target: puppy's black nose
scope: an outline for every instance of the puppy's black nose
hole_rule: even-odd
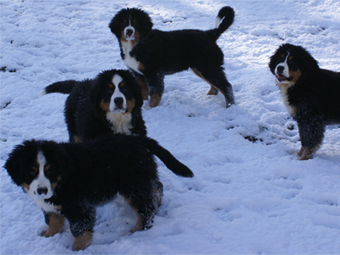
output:
[[[39,195],[46,194],[47,194],[48,190],[45,186],[44,188],[38,188],[37,191]]]
[[[115,105],[119,108],[122,108],[123,102],[123,98],[122,97],[118,97],[114,99],[114,101]]]
[[[282,74],[284,70],[284,67],[282,66],[278,66],[277,69],[278,74]]]
[[[127,29],[126,31],[126,35],[129,36],[131,36],[133,34],[133,30],[131,29]]]

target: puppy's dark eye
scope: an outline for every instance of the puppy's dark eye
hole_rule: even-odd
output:
[[[113,93],[113,89],[109,89],[104,95],[102,99],[103,99],[103,102],[109,102]]]
[[[36,176],[38,173],[38,168],[36,167],[32,167],[32,169],[30,169],[29,174],[32,176]]]

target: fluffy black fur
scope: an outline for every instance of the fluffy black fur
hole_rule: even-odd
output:
[[[109,70],[101,73],[94,79],[89,79],[82,81],[77,81],[71,80],[53,83],[41,91],[40,95],[57,92],[61,93],[70,94],[67,99],[65,105],[65,119],[68,129],[70,142],[78,141],[84,141],[95,138],[101,135],[116,133],[130,134],[146,136],[147,133],[141,110],[143,103],[140,86],[130,72],[126,70]],[[115,111],[109,111],[110,99],[117,89],[123,95],[110,103],[115,105]],[[122,82],[118,85],[113,83],[113,76],[118,75],[122,78]],[[123,98],[127,103],[126,107],[122,106]]]
[[[234,103],[234,98],[231,84],[227,80],[223,68],[224,57],[222,51],[216,43],[216,41],[224,31],[228,29],[233,22],[234,18],[234,10],[230,7],[223,7],[219,12],[217,18],[217,28],[206,31],[196,30],[183,30],[164,32],[159,30],[153,29],[151,19],[147,13],[139,9],[133,8],[122,9],[114,16],[109,25],[112,32],[118,39],[121,51],[121,56],[127,66],[136,73],[139,81],[144,89],[143,98],[147,100],[148,92],[151,97],[149,104],[152,107],[158,106],[164,91],[164,76],[191,68],[197,75],[206,81],[212,86],[208,94],[210,95],[217,94],[219,90],[225,97],[227,106]]]
[[[278,85],[280,89],[286,106],[293,118],[297,121],[302,147],[298,154],[301,160],[312,158],[313,154],[321,145],[324,135],[326,125],[331,124],[340,124],[340,72],[335,72],[319,68],[317,61],[303,47],[290,44],[282,44],[270,58],[269,67],[271,72],[276,76]]]
[[[112,134],[139,135],[146,138],[146,127],[141,112],[141,107],[143,103],[139,85],[129,71],[125,70],[110,70],[99,74],[94,80],[87,80],[80,82],[72,80],[54,83],[48,86],[40,92],[40,95],[57,92],[64,93],[70,93],[66,101],[65,108],[65,118],[69,133],[69,142],[79,142],[92,140],[105,135]],[[161,159],[169,169],[178,175],[186,177],[193,177],[192,171],[174,158],[171,153],[162,147],[154,139],[148,139],[148,147],[150,151]],[[115,75],[119,75],[123,80],[119,85],[121,93],[124,93],[125,99],[129,102],[125,112],[114,114],[115,120],[109,112],[103,110],[102,102],[107,108],[107,99],[113,96],[117,86],[112,83],[112,79]],[[119,126],[113,122],[118,122],[124,127],[118,130],[112,126]],[[130,122],[122,121],[127,116]]]
[[[95,219],[96,207],[111,201],[115,198],[118,192],[122,195],[135,211],[138,217],[138,221],[132,232],[151,228],[152,219],[160,204],[163,189],[157,173],[157,168],[152,151],[157,150],[163,151],[160,158],[177,167],[177,172],[181,171],[193,176],[192,171],[175,159],[170,153],[164,154],[165,149],[158,145],[155,140],[139,136],[111,135],[87,142],[81,143],[59,143],[43,140],[39,141],[33,140],[27,140],[21,145],[15,146],[4,166],[14,182],[28,191],[32,182],[38,178],[40,166],[37,154],[42,154],[46,160],[43,166],[45,170],[43,178],[48,179],[53,190],[50,198],[46,199],[34,198],[34,202],[43,209],[46,222],[49,226],[48,230],[41,234],[47,237],[62,231],[64,216],[69,222],[71,231],[76,239],[73,245],[74,250],[84,249],[92,242],[92,235]],[[44,188],[38,185],[39,189]]]

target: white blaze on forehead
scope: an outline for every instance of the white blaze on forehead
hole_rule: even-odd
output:
[[[39,167],[38,168],[38,173],[37,177],[33,180],[29,186],[29,190],[26,190],[29,196],[34,200],[48,199],[49,198],[53,195],[53,193],[50,180],[45,176],[45,172],[44,171],[46,163],[47,162],[45,156],[40,150],[37,155],[37,160],[36,158]],[[40,188],[46,188],[48,193],[39,195],[38,190]]]
[[[44,155],[41,151],[39,151],[37,157],[37,161],[39,164],[39,172],[42,165],[43,167],[46,163],[46,159]]]
[[[112,82],[116,87],[117,88],[119,84],[123,81],[123,79],[120,75],[116,74],[115,74],[112,79]]]
[[[116,74],[115,74],[112,79],[112,83],[114,84],[115,88],[114,92],[111,97],[110,102],[109,111],[112,112],[120,113],[125,112],[127,105],[125,95],[121,92],[119,88],[119,84],[123,81],[123,79],[120,75]],[[122,104],[123,109],[117,109],[114,101],[115,101],[116,98],[122,98],[123,100],[123,106]]]

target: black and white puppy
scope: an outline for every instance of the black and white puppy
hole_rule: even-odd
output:
[[[53,83],[42,90],[39,94],[41,96],[50,93],[56,92],[70,94],[67,99],[65,105],[65,119],[68,129],[70,142],[77,142],[89,140],[105,134],[116,134],[139,135],[146,136],[147,133],[144,120],[143,121],[141,110],[143,103],[140,86],[131,73],[127,70],[108,70],[101,73],[94,79],[89,79],[82,81],[77,81],[71,80]]]
[[[50,237],[62,231],[64,225],[65,217],[68,221],[74,238],[73,250],[79,250],[87,248],[91,244],[96,215],[96,207],[112,201],[118,193],[122,195],[136,213],[138,221],[131,232],[147,229],[151,227],[152,220],[161,202],[163,190],[163,186],[159,179],[153,151],[157,151],[156,155],[169,166],[176,170],[176,174],[188,177],[194,176],[191,170],[181,163],[155,141],[147,137],[121,135],[117,134],[103,137],[99,139],[81,143],[59,143],[43,140],[27,140],[21,145],[17,145],[4,165],[15,184],[22,187],[34,202],[43,210],[48,229],[41,234],[46,237]]]
[[[154,107],[160,103],[164,88],[164,76],[192,68],[194,73],[210,84],[211,88],[207,95],[216,95],[219,91],[224,95],[227,108],[230,104],[234,104],[234,97],[231,84],[227,80],[223,69],[224,57],[223,52],[216,43],[217,40],[223,32],[227,30],[234,20],[234,10],[230,7],[224,7],[219,11],[216,21],[216,28],[207,31],[197,30],[181,30],[166,32],[154,29],[152,29],[153,24],[149,15],[145,12],[136,8],[129,8],[120,10],[113,18],[109,25],[112,32],[118,39],[121,51],[121,56],[127,66],[136,73],[137,78],[142,86],[143,100],[147,100],[150,93],[150,99],[149,106]]]
[[[298,154],[301,160],[306,160],[312,158],[314,153],[321,145],[324,135],[326,125],[331,124],[340,124],[340,72],[335,72],[319,68],[317,61],[303,47],[290,44],[282,44],[270,58],[269,67],[271,72],[276,78],[276,82],[281,91],[282,98],[284,103],[292,117],[297,121],[302,146]]]

